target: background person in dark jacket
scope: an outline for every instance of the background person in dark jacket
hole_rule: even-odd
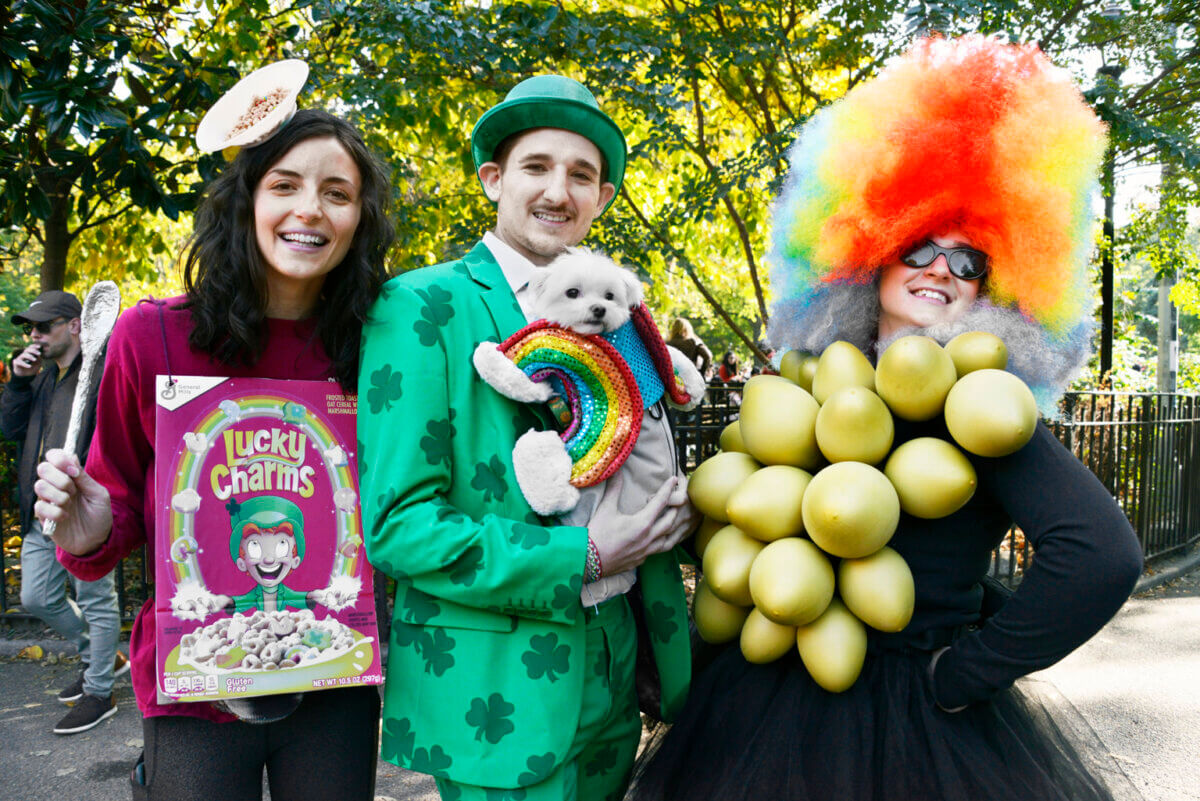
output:
[[[112,573],[97,581],[74,580],[75,601],[66,596],[67,572],[57,560],[55,545],[43,534],[41,523],[33,515],[35,470],[46,450],[63,446],[82,361],[80,341],[81,304],[73,294],[55,290],[42,293],[26,310],[11,317],[14,324],[23,325],[31,344],[12,360],[12,377],[0,398],[0,429],[8,438],[23,443],[18,468],[22,532],[21,605],[78,647],[84,667],[81,677],[57,695],[60,701],[74,706],[54,729],[55,733],[70,734],[88,730],[117,711],[111,697],[114,674],[128,671],[127,659],[116,651],[121,621]],[[87,453],[95,423],[95,408],[100,371],[96,371],[89,391],[76,449],[81,462]]]

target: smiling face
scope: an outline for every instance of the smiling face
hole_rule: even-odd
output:
[[[249,574],[258,584],[268,590],[272,590],[280,584],[289,573],[299,565],[301,560],[297,553],[296,540],[288,523],[277,528],[261,529],[251,524],[244,530],[239,556],[236,562],[238,569]]]
[[[350,249],[361,214],[361,176],[357,165],[348,151],[333,137],[315,137],[299,142],[272,165],[259,181],[254,193],[254,206],[256,241],[267,270],[268,316],[297,319],[308,315],[315,305],[326,275],[340,263]]]
[[[882,270],[879,285],[880,314],[879,318],[878,339],[883,340],[905,327],[923,327],[955,321],[975,302],[982,279],[968,280],[960,279],[951,274],[944,255],[938,255],[934,261],[923,267],[910,267],[898,260],[885,266]],[[973,244],[959,231],[955,229],[929,238],[942,247],[969,246]]]
[[[542,128],[523,133],[511,146],[503,164],[488,162],[479,167],[479,175],[489,199],[497,203],[496,236],[537,265],[547,264],[566,248],[582,241],[594,220],[603,210],[616,190],[611,183],[601,182],[601,155],[599,149],[585,137],[562,129]]]

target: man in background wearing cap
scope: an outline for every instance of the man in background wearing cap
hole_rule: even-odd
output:
[[[541,410],[503,398],[476,375],[470,357],[481,340],[502,341],[527,324],[530,307],[529,278],[569,246],[577,245],[614,198],[624,175],[625,137],[582,84],[561,76],[540,76],[524,81],[481,117],[471,137],[478,177],[497,210],[496,228],[460,260],[403,274],[386,284],[364,327],[359,416],[359,459],[367,552],[372,563],[398,582],[385,693],[382,757],[399,765],[436,776],[442,798],[603,799],[622,797],[642,730],[633,680],[638,634],[626,585],[610,580],[636,572],[650,649],[661,680],[658,713],[668,720],[683,702],[691,676],[684,592],[671,548],[699,522],[681,477],[671,476],[640,510],[625,515],[617,507],[621,478],[611,479],[586,527],[538,518],[515,482],[511,456],[516,438],[531,427],[550,428]]]
[[[84,665],[81,677],[57,695],[60,701],[74,706],[54,728],[56,734],[71,734],[88,730],[117,711],[111,696],[114,677],[129,670],[127,658],[116,650],[120,626],[118,602],[112,574],[94,582],[71,578],[75,589],[74,602],[66,596],[67,572],[57,560],[55,544],[42,533],[41,523],[33,516],[35,471],[46,450],[64,445],[82,360],[80,341],[81,304],[73,294],[55,290],[42,293],[26,311],[13,315],[12,323],[23,326],[31,342],[12,362],[12,378],[0,396],[0,429],[7,438],[23,443],[18,471],[22,532],[21,603],[25,610],[41,619],[77,648]],[[95,424],[96,400],[101,370],[97,370],[90,385],[76,448],[81,464],[86,456]]]

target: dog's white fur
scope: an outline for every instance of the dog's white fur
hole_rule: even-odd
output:
[[[583,248],[570,248],[545,267],[538,269],[530,282],[533,316],[585,335],[609,333],[628,323],[632,310],[643,303],[643,288],[637,276],[602,254]],[[561,440],[555,432],[530,430],[517,440],[513,453],[513,464],[518,484],[531,507],[539,514],[549,516],[570,511],[579,501],[579,491],[570,483],[571,461]],[[473,354],[473,363],[480,376],[497,391],[514,400],[531,403],[548,401],[552,393],[550,382],[534,382],[501,351],[497,343],[483,341]],[[706,384],[694,364],[675,349],[668,346],[672,364],[691,400],[683,409],[688,410],[700,404]],[[663,399],[670,403],[669,394]]]
[[[644,302],[641,281],[630,271],[621,267],[606,256],[584,248],[569,248],[544,268],[538,269],[529,284],[533,297],[532,307],[536,318],[545,319],[581,334],[611,333],[629,321],[631,310]]]

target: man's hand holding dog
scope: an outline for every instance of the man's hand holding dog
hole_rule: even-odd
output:
[[[644,562],[648,557],[671,549],[694,530],[700,521],[700,516],[687,497],[687,479],[680,476],[672,477],[636,512],[625,514],[619,510],[618,503],[624,478],[619,471],[606,484],[604,493],[589,522],[588,531],[599,552],[603,575],[614,575],[635,568]]]

